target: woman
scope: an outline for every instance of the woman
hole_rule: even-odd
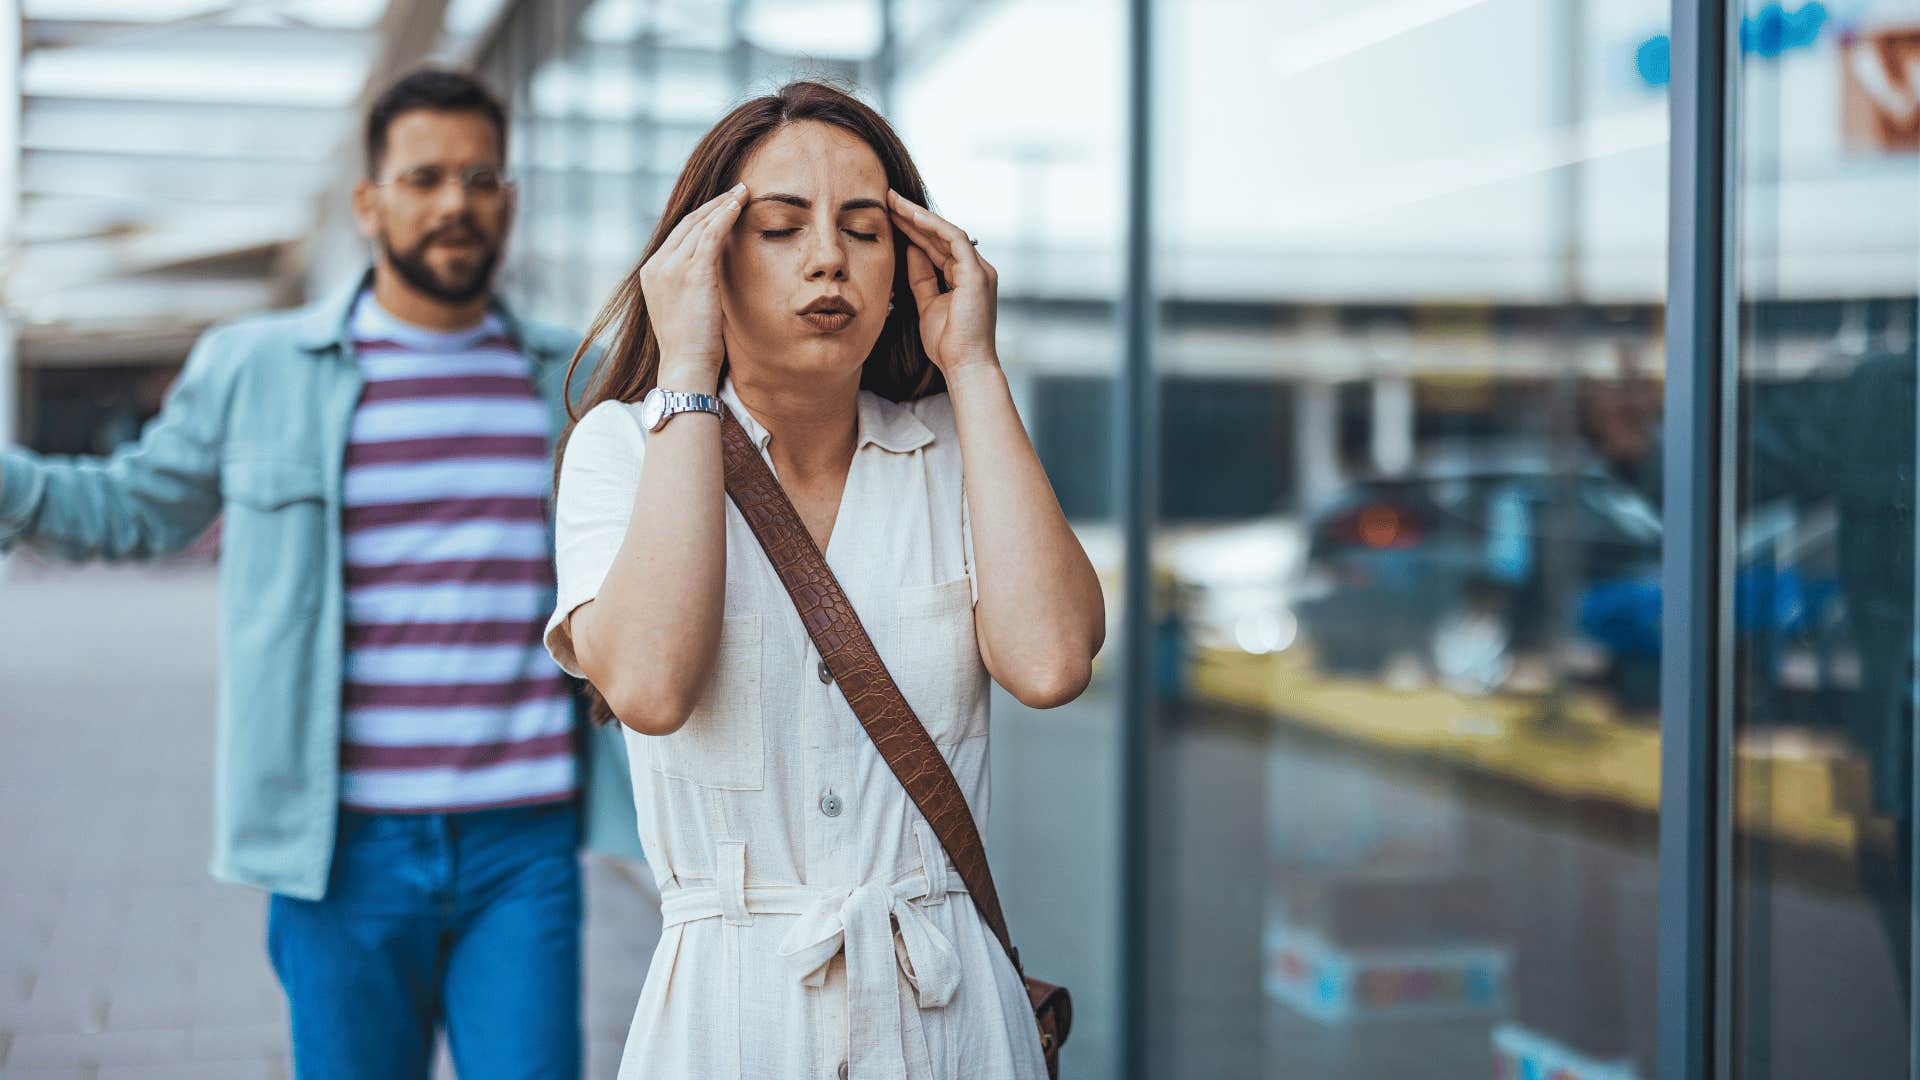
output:
[[[622,1077],[1044,1078],[1046,1072],[1030,1008],[1012,964],[970,902],[940,845],[839,694],[761,546],[723,490],[720,419],[695,398],[648,409],[653,388],[721,399],[771,465],[896,680],[953,769],[984,832],[987,804],[987,676],[1033,708],[1059,706],[1083,691],[1104,632],[1103,601],[1093,569],[1064,518],[1017,415],[994,349],[996,273],[959,229],[930,212],[917,170],[888,123],[849,94],[803,81],[734,109],[695,148],[644,257],[588,334],[617,330],[561,452],[556,529],[559,598],[546,639],[559,664],[588,679],[625,730],[644,846],[661,888],[664,929],[629,1033]]]

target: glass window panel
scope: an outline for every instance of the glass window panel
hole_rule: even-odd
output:
[[[1663,2],[1269,3],[1207,0],[1157,6],[1155,33],[1154,200],[1162,482],[1154,540],[1156,694],[1162,749],[1148,858],[1155,883],[1146,1014],[1154,1019],[1145,1074],[1160,1077],[1652,1077],[1655,1013],[1661,529],[1657,477],[1667,164],[1665,91],[1635,68],[1639,48],[1666,31]]]
[[[1914,566],[1916,298],[1920,283],[1920,3],[1890,0],[1844,5],[1756,3],[1740,3],[1736,177],[1738,310],[1735,534],[1731,569],[1734,791],[1732,1014],[1734,1074],[1743,1077],[1912,1076]]]

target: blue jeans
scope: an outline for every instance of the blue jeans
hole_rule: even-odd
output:
[[[581,882],[576,847],[579,824],[571,803],[543,806],[444,814],[367,814],[342,811],[327,894],[318,902],[273,895],[269,906],[268,945],[273,967],[288,996],[296,1077],[302,1080],[424,1080],[431,1066],[436,1026],[443,1023],[460,1080],[513,1077],[576,1080],[581,1070],[580,973]]]

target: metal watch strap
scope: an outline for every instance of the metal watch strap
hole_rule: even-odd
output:
[[[697,411],[709,413],[718,416],[722,415],[722,405],[720,397],[702,393],[661,389],[664,406],[659,424],[662,426],[674,416],[684,412]]]

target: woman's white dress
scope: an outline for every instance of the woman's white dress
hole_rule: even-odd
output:
[[[634,1016],[619,1075],[624,1080],[786,1078],[1041,1080],[1047,1074],[1021,979],[975,909],[937,841],[825,672],[796,611],[743,517],[727,501],[725,614],[714,677],[684,728],[661,738],[625,731],[642,842],[661,891],[664,928]],[[826,556],[890,671],[949,762],[985,836],[988,802],[988,681],[975,640],[971,549],[959,445],[950,400],[945,394],[901,405],[864,391],[859,398],[857,446]],[[639,483],[646,438],[635,404],[606,401],[580,419],[565,450],[555,511],[558,604],[546,632],[546,644],[561,666],[579,675],[565,617],[595,596],[619,552]],[[720,395],[766,457],[769,437],[727,382]]]

